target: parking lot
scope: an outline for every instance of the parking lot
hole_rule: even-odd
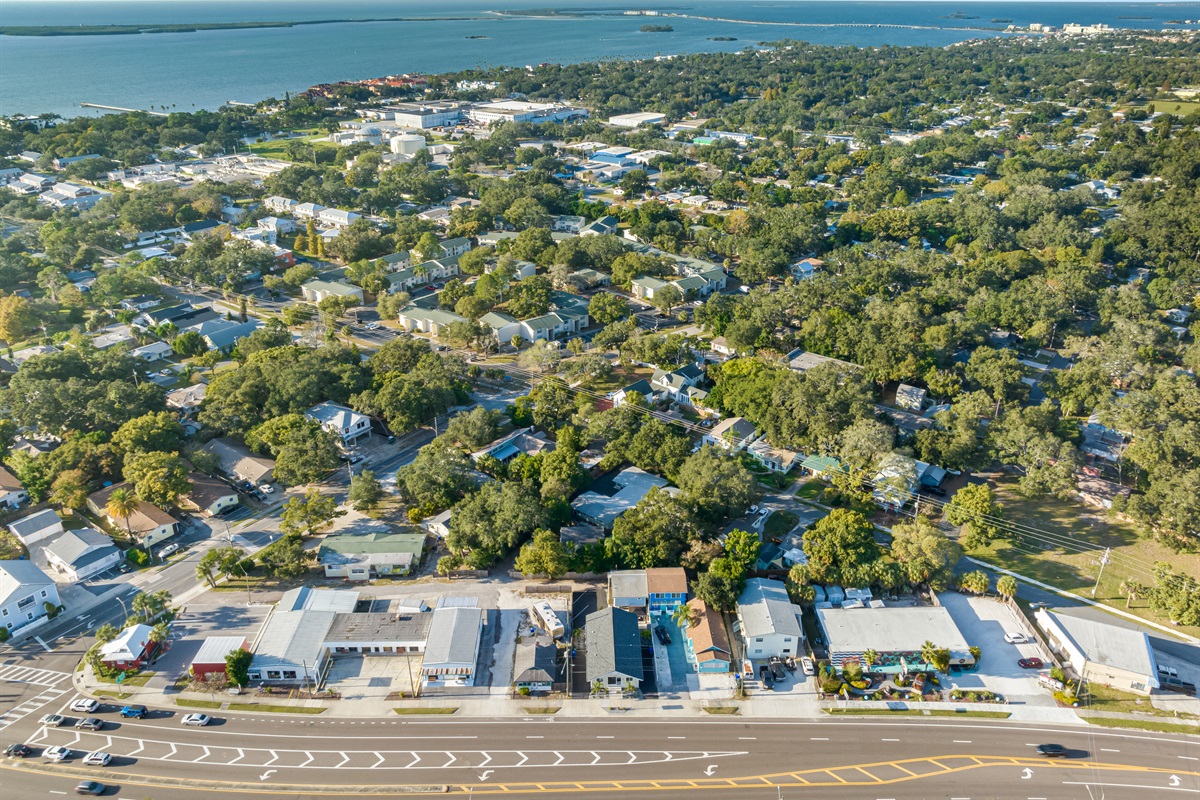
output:
[[[203,606],[192,603],[172,622],[170,643],[166,652],[159,657],[152,667],[155,674],[148,685],[162,690],[177,679],[187,675],[189,666],[207,636],[242,636],[252,643],[272,608],[268,605],[224,604]]]
[[[1049,692],[1038,684],[1038,676],[1049,672],[1050,656],[1030,636],[1031,631],[1023,618],[1006,604],[991,598],[973,597],[951,592],[938,595],[939,602],[947,609],[966,641],[978,646],[982,652],[978,670],[952,673],[948,688],[971,690],[985,689],[1002,695],[1011,703],[1041,706],[1054,706],[1055,702]],[[1041,658],[1048,665],[1040,670],[1021,668],[1017,663],[1020,658]],[[1005,641],[1005,633],[1024,633],[1030,641],[1022,644],[1012,644]]]
[[[411,698],[420,685],[421,655],[391,655],[387,656],[351,656],[333,659],[324,682],[327,688],[340,694],[343,700],[376,700],[383,702],[394,693],[401,693]]]

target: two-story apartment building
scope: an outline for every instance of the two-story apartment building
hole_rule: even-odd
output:
[[[350,446],[371,435],[371,423],[370,418],[351,409],[331,402],[324,402],[309,409],[304,416],[317,422],[340,439],[344,446]]]
[[[47,602],[54,608],[62,604],[54,581],[29,560],[0,560],[0,625],[12,633],[48,615]]]

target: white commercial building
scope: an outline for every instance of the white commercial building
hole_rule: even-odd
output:
[[[427,686],[448,685],[469,686],[473,684],[476,667],[477,654],[482,630],[482,612],[477,607],[443,607],[433,610],[429,636],[421,669],[423,684]]]
[[[1038,625],[1045,633],[1051,648],[1069,663],[1081,680],[1146,695],[1159,686],[1155,656],[1148,637],[1144,632],[1111,624],[1041,609],[1034,613]]]
[[[666,118],[665,114],[654,112],[640,112],[613,116],[608,119],[608,124],[615,126],[629,128],[636,128],[642,125],[655,125],[663,123]]]
[[[521,122],[537,124],[548,122],[562,122],[573,118],[586,119],[589,115],[587,109],[558,104],[549,104],[510,100],[504,100],[476,105],[468,113],[471,119],[480,124],[488,125],[501,122]]]

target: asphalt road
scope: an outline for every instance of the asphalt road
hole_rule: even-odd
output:
[[[11,726],[9,741],[24,740],[38,748],[58,743],[78,750],[102,747],[115,757],[108,768],[82,768],[77,757],[59,766],[5,760],[0,771],[0,796],[13,800],[69,790],[82,775],[121,785],[114,796],[148,798],[194,797],[202,784],[215,797],[247,791],[283,797],[385,792],[395,786],[447,786],[453,793],[561,797],[587,792],[602,795],[635,792],[676,798],[702,791],[705,797],[787,796],[791,797],[1020,799],[1117,798],[1164,792],[1200,793],[1200,739],[1149,733],[1014,724],[975,719],[837,720],[646,719],[350,720],[283,717],[228,717],[205,729],[180,727],[178,712],[165,712],[144,721],[121,721],[112,705],[102,716],[111,723],[103,733],[77,733],[73,728],[40,729],[34,715]],[[1049,761],[1035,756],[1034,744],[1053,741],[1070,748],[1070,758]]]

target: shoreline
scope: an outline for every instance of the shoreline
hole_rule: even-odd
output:
[[[290,28],[306,26],[355,23],[410,22],[497,21],[497,17],[479,16],[451,16],[447,17],[403,17],[282,21],[236,22],[127,25],[34,26],[0,26],[0,36],[40,37],[105,36],[175,33],[188,33],[219,30]]]

